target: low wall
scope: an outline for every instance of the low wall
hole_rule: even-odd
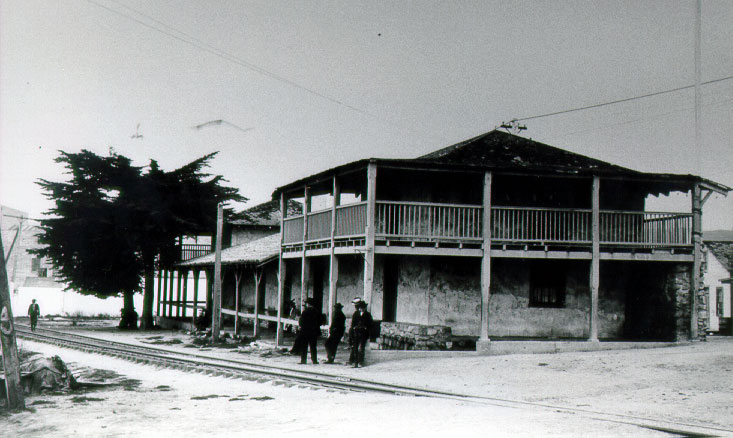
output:
[[[448,350],[448,343],[452,340],[451,328],[446,326],[413,324],[409,323],[381,322],[380,337],[376,340],[380,350]]]

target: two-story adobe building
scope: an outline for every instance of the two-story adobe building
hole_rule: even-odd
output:
[[[315,298],[317,308],[330,315],[334,302],[348,302],[357,295],[367,301],[375,319],[385,323],[449,327],[452,335],[476,338],[480,348],[493,338],[680,340],[704,335],[706,309],[700,286],[701,207],[713,191],[726,195],[730,188],[698,176],[639,172],[496,130],[414,159],[363,159],[320,172],[275,189],[272,197],[284,205],[293,199],[304,205],[303,214],[283,215],[281,229],[278,299],[281,307],[294,293]],[[678,212],[654,212],[645,210],[646,197],[681,192],[690,195],[690,209]]]

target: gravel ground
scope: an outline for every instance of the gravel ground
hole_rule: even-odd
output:
[[[383,360],[375,353],[366,368],[355,369],[345,366],[346,352],[342,350],[335,365],[305,365],[306,369],[500,399],[493,405],[444,400],[351,393],[285,387],[197,375],[140,365],[21,340],[21,348],[60,356],[73,367],[109,370],[141,383],[137,386],[121,386],[91,393],[31,397],[27,404],[35,410],[0,418],[4,437],[89,436],[211,436],[222,434],[257,436],[266,435],[333,436],[444,436],[451,433],[473,436],[674,436],[634,425],[663,420],[688,430],[697,426],[712,427],[717,435],[733,435],[733,390],[733,338],[712,338],[707,342],[656,349],[526,355],[478,356],[472,353],[458,353],[442,358],[411,358]],[[266,341],[257,348],[223,349],[190,349],[191,337],[181,332],[164,331],[123,333],[114,330],[76,328],[81,333],[133,343],[151,344],[163,348],[299,368],[297,357],[273,353]]]

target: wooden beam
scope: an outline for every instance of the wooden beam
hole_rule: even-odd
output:
[[[472,257],[483,257],[483,250],[478,248],[473,249],[469,248],[464,248],[428,247],[395,246],[379,246],[375,246],[374,251],[375,254],[405,255],[430,256],[449,256]],[[336,251],[337,254],[348,253],[345,251]]]
[[[589,341],[598,341],[598,303],[600,255],[600,176],[594,176],[592,183],[592,250],[590,272],[590,307],[589,330]]]
[[[217,207],[217,222],[215,248],[214,284],[213,296],[212,323],[212,342],[216,342],[219,340],[221,324],[221,302],[222,280],[221,252],[222,248],[223,216],[223,204],[219,203]]]
[[[5,386],[7,401],[7,409],[13,411],[18,411],[25,408],[25,404],[23,388],[20,378],[20,371],[15,329],[9,289],[9,284],[5,262],[0,263],[0,344],[2,344],[2,360],[5,379]],[[4,254],[2,243],[2,239],[0,239],[0,254]]]
[[[335,254],[335,239],[337,223],[337,208],[340,204],[341,196],[339,181],[334,174],[333,181],[332,196],[333,200],[332,207],[331,236],[329,256],[329,292],[328,319],[329,327],[333,321],[333,308],[336,301],[338,274],[338,260]]]
[[[482,205],[482,252],[481,275],[481,293],[482,297],[481,306],[481,312],[480,341],[487,342],[489,341],[490,296],[491,274],[491,234],[492,229],[491,204],[492,173],[488,171],[484,173]]]
[[[311,209],[311,203],[309,187],[306,185],[304,189],[304,204],[303,227],[303,241],[304,249],[302,253],[301,266],[301,304],[300,302],[301,312],[305,309],[305,303],[308,293],[309,272],[310,270],[309,262],[307,258],[305,247],[305,242],[307,241],[308,221],[308,214]]]
[[[255,289],[254,298],[255,302],[254,307],[254,316],[253,337],[257,337],[259,333],[259,314],[261,310],[259,306],[260,298],[260,281],[263,274],[265,268],[261,267],[258,274],[258,267],[255,267],[254,272],[254,279]]]
[[[192,319],[192,325],[195,329],[195,325],[198,312],[198,297],[199,287],[200,269],[193,269],[194,289],[194,293],[193,302],[194,300]]]
[[[495,258],[521,258],[544,259],[565,259],[590,260],[592,256],[590,251],[551,251],[537,250],[514,250],[492,249],[491,256]]]
[[[187,294],[188,286],[187,288],[188,280],[188,269],[181,270],[182,280],[178,280],[183,282],[182,295],[182,299],[185,304],[187,301]],[[184,305],[181,310],[182,317],[185,318],[186,316],[186,306]]]
[[[168,318],[173,316],[173,294],[175,282],[174,277],[175,270],[169,270],[168,291],[167,295],[168,301],[168,305],[167,314]]]
[[[702,255],[702,215],[701,188],[700,184],[695,184],[692,189],[691,204],[693,217],[692,218],[693,259],[692,276],[692,282],[690,289],[690,339],[693,340],[697,338],[698,334],[697,295],[700,288],[700,284],[701,278],[700,274]]]
[[[370,306],[372,297],[373,287],[375,244],[375,237],[376,195],[377,166],[375,161],[370,161],[367,168],[367,191],[366,232],[364,262],[364,289],[363,298]]]
[[[242,273],[240,266],[237,266],[234,271],[235,283],[235,310],[238,315],[240,308],[240,285]],[[239,334],[239,318],[235,316],[234,327],[234,333],[235,335]]]
[[[281,322],[282,318],[283,299],[284,293],[285,272],[286,266],[283,254],[282,246],[284,239],[284,220],[287,214],[286,201],[284,193],[280,192],[280,209],[281,213],[280,230],[280,242],[278,264],[278,289],[277,312],[276,335],[276,346],[281,346],[283,339],[283,327]]]
[[[163,271],[162,269],[158,269],[158,274],[157,295],[157,301],[156,314],[157,316],[161,316],[161,295],[162,289]]]

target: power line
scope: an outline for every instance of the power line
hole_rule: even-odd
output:
[[[165,30],[150,24],[130,15],[102,4],[94,0],[85,0],[89,3],[110,12],[135,22],[143,26],[160,33],[233,63],[275,80],[289,85],[302,90],[338,105],[373,118],[378,119],[378,117],[366,111],[319,92],[311,88],[305,86],[230,54],[211,45],[202,40],[177,29],[142,12],[114,0],[112,2],[149,20],[169,30]]]
[[[513,119],[513,121],[524,121],[541,118],[584,110],[596,108],[611,105],[635,100],[665,94],[671,93],[696,87],[693,85],[689,85],[668,90],[655,92],[643,95],[597,104],[571,109],[559,111],[538,115]],[[707,85],[728,80],[733,79],[732,75],[727,77],[721,78],[701,83],[703,85]]]

